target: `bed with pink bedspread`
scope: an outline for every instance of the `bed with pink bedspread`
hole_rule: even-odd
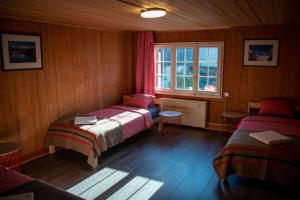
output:
[[[97,159],[101,154],[101,152],[105,151],[109,148],[114,146],[122,142],[126,139],[152,126],[152,120],[151,113],[145,109],[121,105],[111,107],[98,110],[85,114],[91,116],[97,116],[97,124],[93,125],[74,125],[74,117],[75,116],[61,119],[53,123],[49,128],[46,137],[46,146],[52,146],[52,145],[74,150],[88,156],[88,164],[95,168],[98,163]]]
[[[267,116],[248,116],[243,119],[236,130],[231,137],[224,148],[214,160],[213,163],[216,173],[220,179],[225,179],[230,175],[235,174],[239,176],[255,178],[263,180],[269,180],[291,185],[298,185],[300,178],[300,120],[286,118]],[[256,132],[266,131],[268,130],[272,130],[284,135],[292,137],[294,141],[288,143],[273,145],[266,145],[249,137],[249,133]]]

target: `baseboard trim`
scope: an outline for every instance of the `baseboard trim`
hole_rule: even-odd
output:
[[[219,131],[223,132],[232,133],[235,131],[236,127],[232,126],[230,126],[218,123],[208,123],[206,129],[211,130]]]
[[[49,154],[48,151],[49,150],[45,148],[43,149],[42,149],[38,151],[28,154],[24,156],[22,156],[21,164],[24,164],[31,161],[47,155]]]
[[[40,150],[29,154],[24,156],[22,156],[21,164],[24,164],[39,158],[49,155],[49,153],[48,148],[44,148]],[[63,149],[60,147],[56,147],[56,151],[61,150],[59,149]]]

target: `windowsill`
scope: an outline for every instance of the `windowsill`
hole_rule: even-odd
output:
[[[155,94],[161,95],[174,96],[188,97],[201,98],[210,99],[221,100],[222,98],[222,96],[218,94],[192,94],[186,93],[180,92],[182,93],[177,92],[161,91],[155,91]]]

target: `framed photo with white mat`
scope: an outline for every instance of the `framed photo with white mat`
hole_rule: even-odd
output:
[[[1,33],[1,52],[2,68],[4,71],[19,70],[38,69],[42,69],[43,66],[42,63],[41,42],[40,35],[23,35],[15,34]]]
[[[272,40],[264,39],[257,39],[255,40],[247,39],[245,41],[244,39],[244,44],[243,65],[245,66],[270,67],[274,67],[278,66],[279,52],[279,40],[277,39]]]

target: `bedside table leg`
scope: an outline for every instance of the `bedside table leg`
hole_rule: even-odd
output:
[[[163,128],[163,122],[161,121],[159,121],[159,132],[161,132]]]
[[[49,154],[51,154],[55,153],[56,150],[54,145],[49,145]]]

